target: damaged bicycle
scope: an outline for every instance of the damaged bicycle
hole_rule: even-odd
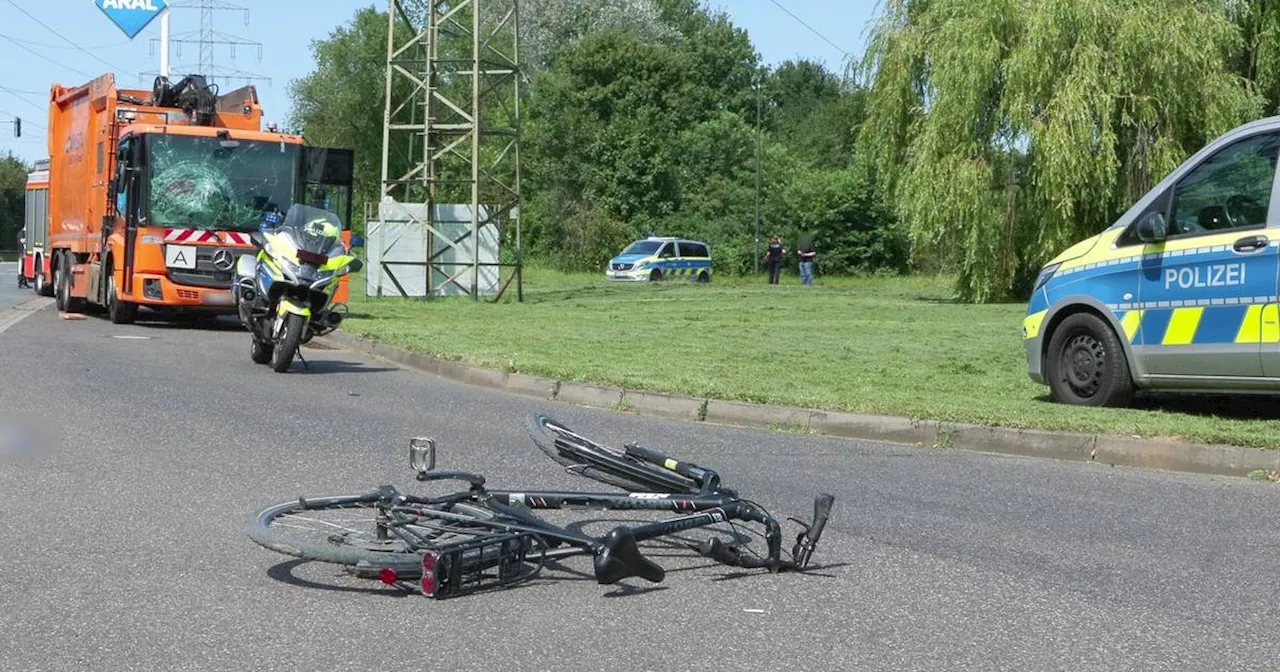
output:
[[[633,577],[660,584],[667,572],[641,552],[639,543],[661,539],[670,541],[693,529],[738,522],[762,526],[766,549],[763,555],[748,547],[740,534],[725,542],[718,536],[695,543],[679,543],[697,554],[729,567],[773,572],[805,572],[829,518],[835,497],[823,492],[816,497],[811,521],[788,518],[801,528],[787,554],[781,524],[761,506],[725,486],[719,473],[632,442],[619,449],[591,440],[541,412],[533,417],[530,430],[535,445],[569,472],[619,488],[626,492],[491,490],[481,474],[437,469],[434,439],[411,438],[408,459],[418,482],[462,481],[468,488],[438,496],[417,496],[386,485],[362,494],[294,499],[259,510],[249,519],[247,535],[260,546],[289,556],[344,565],[355,576],[394,585],[410,583],[425,596],[442,599],[515,585],[536,578],[548,562],[575,556],[591,556],[596,582],[607,586]],[[563,509],[670,512],[677,515],[649,522],[616,526],[598,537],[542,519],[535,511]]]

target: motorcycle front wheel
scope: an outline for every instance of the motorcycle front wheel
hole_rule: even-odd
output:
[[[285,372],[290,368],[300,343],[301,338],[306,327],[304,317],[290,312],[285,318],[280,337],[274,348],[271,357],[271,367],[276,372]]]

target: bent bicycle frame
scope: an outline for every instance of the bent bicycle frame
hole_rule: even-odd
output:
[[[524,533],[536,536],[543,547],[542,560],[584,555],[595,555],[597,580],[606,585],[626,578],[639,577],[659,583],[666,573],[634,549],[635,543],[711,525],[737,520],[763,524],[769,553],[759,566],[777,572],[793,564],[781,559],[782,526],[758,506],[730,495],[686,495],[646,492],[619,493],[546,491],[485,491],[481,476],[451,472],[444,474],[427,474],[426,480],[457,478],[473,481],[472,490],[429,498],[400,493],[388,485],[381,490],[378,536],[394,534],[411,547],[422,550],[427,555],[443,551],[409,529],[424,518],[453,519],[456,515],[433,507],[466,501],[490,510],[502,517],[491,521],[459,516],[469,523],[491,527],[500,532]],[[690,512],[681,516],[629,526],[616,527],[604,536],[593,536],[545,521],[533,515],[531,511],[554,509],[640,510]],[[357,570],[357,575],[382,578],[386,582],[423,579],[420,563],[415,559],[390,559],[384,565]],[[718,545],[705,543],[692,548],[710,557],[718,551]],[[552,549],[550,545],[568,544],[570,548]],[[794,555],[802,553],[799,536]]]

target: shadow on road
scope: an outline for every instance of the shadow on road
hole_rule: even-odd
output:
[[[369,581],[371,587],[364,587],[344,585],[337,585],[336,580],[357,580],[342,573],[335,577],[335,583],[323,583],[298,577],[293,571],[300,566],[313,563],[313,561],[304,559],[296,559],[277,564],[268,569],[267,574],[271,579],[294,586],[317,589],[327,591],[381,595],[400,598],[410,596],[414,594],[411,590],[391,586],[375,581]]]
[[[1242,420],[1280,420],[1280,406],[1275,395],[1253,394],[1226,395],[1220,394],[1200,393],[1144,392],[1136,395],[1129,407],[1136,410],[1158,411],[1192,416]],[[1048,404],[1061,405],[1047,393],[1036,396],[1036,401]]]
[[[384,367],[368,365],[357,361],[314,359],[307,357],[307,366],[303,366],[300,362],[296,362],[290,372],[301,374],[364,373],[370,373],[393,372],[399,370],[393,367]]]
[[[203,316],[179,316],[143,311],[139,311],[135,320],[134,325],[147,328],[170,330],[192,330],[226,332],[245,331],[242,326],[235,318],[225,317]],[[88,315],[108,322],[106,313]]]
[[[375,579],[363,579],[352,576],[340,570],[333,577],[333,582],[321,582],[300,577],[294,572],[298,567],[314,563],[319,566],[331,567],[331,563],[323,563],[305,559],[296,559],[279,563],[269,568],[267,572],[268,577],[279,582],[299,587],[332,592],[374,595],[396,598],[413,597],[422,597],[414,581],[400,581],[394,587]],[[527,582],[482,590],[472,595],[500,592],[506,592],[530,587],[540,582],[541,577],[534,577]],[[347,581],[368,583],[368,587],[356,585],[342,585]],[[460,598],[465,599],[469,594],[462,594]]]

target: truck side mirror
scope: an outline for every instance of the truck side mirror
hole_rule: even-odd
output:
[[[365,246],[365,240],[362,236],[358,235],[352,235],[350,239],[350,245],[352,248]]]
[[[1159,212],[1150,212],[1139,219],[1136,225],[1136,232],[1138,239],[1145,243],[1150,243],[1163,242],[1167,237],[1167,227],[1163,213]]]

